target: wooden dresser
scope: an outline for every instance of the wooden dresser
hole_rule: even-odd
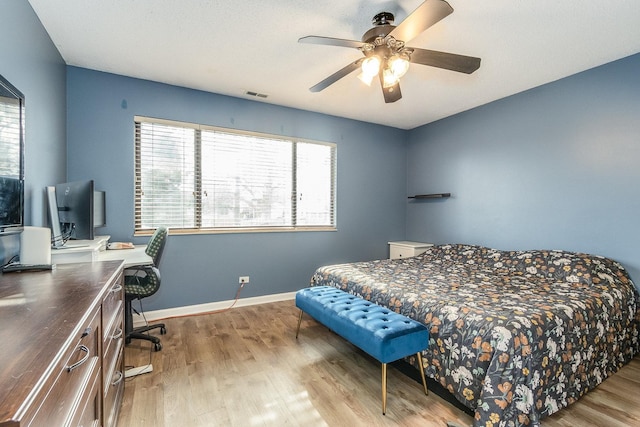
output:
[[[124,390],[123,311],[123,261],[109,261],[58,265],[53,271],[3,274],[0,278],[0,426],[115,426]]]

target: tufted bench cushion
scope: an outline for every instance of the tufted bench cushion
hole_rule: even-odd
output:
[[[364,351],[382,363],[383,375],[383,414],[386,410],[386,364],[411,355],[416,354],[422,367],[422,360],[420,352],[428,348],[429,332],[425,325],[385,308],[330,286],[319,286],[302,289],[296,293],[296,306],[301,310],[296,335],[296,339],[299,332],[302,313],[305,312],[319,322]],[[427,394],[424,372],[421,368],[424,389]]]

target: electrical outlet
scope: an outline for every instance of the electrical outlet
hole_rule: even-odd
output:
[[[250,277],[248,276],[240,276],[239,279],[239,283],[242,284],[248,284],[249,282]]]

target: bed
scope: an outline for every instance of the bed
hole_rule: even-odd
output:
[[[639,295],[625,269],[613,260],[599,256],[561,251],[505,251],[470,245],[438,245],[415,257],[325,266],[318,269],[311,279],[311,285],[330,285],[379,304],[427,325],[430,330],[429,348],[423,354],[425,373],[438,382],[474,413],[474,426],[538,426],[541,419],[574,402],[630,361],[639,351]],[[413,357],[410,361],[418,368]]]

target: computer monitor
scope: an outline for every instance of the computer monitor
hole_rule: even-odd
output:
[[[62,233],[73,239],[94,240],[94,183],[92,179],[86,181],[77,181],[59,184],[55,185],[55,190],[57,206],[57,210]]]
[[[94,191],[94,184],[92,180],[63,183],[46,187],[49,221],[52,232],[52,247],[58,249],[78,247],[78,243],[71,245],[66,243],[68,239],[94,240],[94,228],[106,226],[106,195],[104,191]]]

